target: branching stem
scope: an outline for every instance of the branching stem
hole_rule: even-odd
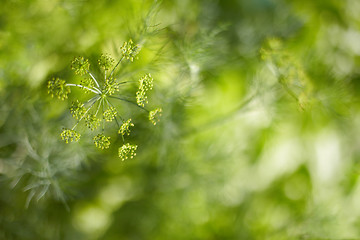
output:
[[[100,94],[101,93],[100,90],[96,89],[97,90],[93,89],[77,84],[66,84],[66,86],[76,86],[74,87],[84,88],[96,94]]]
[[[122,61],[124,58],[124,57],[123,55],[114,67],[110,74],[109,78],[111,78],[114,72],[117,67]]]
[[[138,105],[137,103],[131,101],[120,97],[110,96],[108,97],[116,99],[130,103],[142,109],[147,112],[151,112],[150,111],[143,107]]]
[[[94,81],[98,88],[100,88],[100,87],[96,79],[91,73],[92,72],[90,72],[87,70],[86,69],[87,72]]]

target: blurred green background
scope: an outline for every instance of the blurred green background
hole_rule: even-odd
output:
[[[360,102],[360,0],[184,0],[156,2],[148,0],[91,1],[86,0],[0,0],[0,239],[107,239],[311,239],[360,239]],[[139,109],[127,105],[123,107],[124,114],[134,119],[135,126],[130,140],[139,145],[136,158],[123,162],[117,157],[116,148],[98,151],[93,145],[91,136],[84,133],[79,143],[65,144],[60,138],[61,129],[74,123],[68,109],[73,98],[81,96],[75,90],[64,103],[47,95],[47,81],[54,77],[61,77],[70,82],[77,82],[69,64],[75,56],[88,57],[94,68],[101,53],[108,53],[119,58],[121,44],[131,38],[144,44],[138,59],[131,67],[133,81],[148,71],[153,75],[155,83],[149,102],[151,106],[164,108],[161,123],[153,127]],[[135,97],[135,88],[129,88],[128,95]]]

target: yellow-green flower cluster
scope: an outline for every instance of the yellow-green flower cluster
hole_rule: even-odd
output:
[[[99,66],[105,70],[109,70],[113,65],[115,61],[111,56],[106,54],[102,54],[98,60],[98,62]]]
[[[92,131],[96,129],[100,126],[100,122],[101,120],[97,118],[95,114],[88,114],[86,117],[85,122],[86,126],[92,130]]]
[[[127,121],[122,124],[118,132],[120,134],[123,136],[126,135],[130,135],[130,127],[133,127],[134,125],[135,124],[131,123],[131,119],[128,119]]]
[[[85,108],[83,103],[82,103],[77,100],[74,103],[73,101],[71,108],[70,106],[70,111],[72,115],[75,119],[79,120],[83,118],[86,112],[86,108]]]
[[[99,135],[96,135],[93,139],[96,146],[97,147],[101,149],[105,149],[109,148],[110,144],[110,137],[106,137],[106,136],[102,134],[97,134]]]
[[[83,79],[82,79],[80,83],[82,85],[80,86],[84,86],[82,88],[86,93],[90,92],[87,88],[90,88],[90,89],[94,87],[95,86],[94,83],[93,79],[89,78],[91,77],[87,77]],[[84,87],[88,87],[86,88]]]
[[[128,143],[126,144],[125,144],[121,147],[118,150],[120,159],[123,161],[129,158],[131,158],[131,159],[135,156],[136,156],[137,145],[132,145]]]
[[[52,80],[48,81],[48,93],[53,97],[55,96],[62,100],[68,99],[66,98],[69,96],[67,96],[71,91],[69,86],[66,86],[66,81],[58,78],[53,78]]]
[[[114,93],[119,91],[120,89],[120,84],[116,82],[113,78],[107,79],[106,78],[105,85],[105,92],[109,95],[113,95]]]
[[[113,107],[112,107],[108,108],[108,109],[104,111],[103,115],[104,119],[108,122],[110,122],[114,120],[117,114],[117,112],[115,108]]]
[[[137,54],[138,54],[140,50],[139,46],[134,44],[132,40],[130,39],[129,41],[124,43],[122,47],[119,49],[121,50],[124,57],[132,62],[133,62],[134,59],[137,59]]]
[[[137,104],[140,106],[144,107],[145,103],[148,103],[146,93],[153,88],[153,79],[150,74],[147,74],[139,80],[139,88],[137,92],[136,93]]]
[[[86,74],[89,69],[90,65],[89,61],[88,60],[83,58],[84,57],[76,57],[72,62],[71,68],[76,72],[74,73],[81,76],[85,74]]]
[[[67,98],[70,92],[70,87],[76,87],[82,90],[86,93],[91,92],[92,97],[85,102],[74,99],[70,107],[70,113],[77,121],[75,125],[70,129],[64,128],[60,135],[63,140],[67,143],[77,141],[79,141],[81,135],[75,131],[76,127],[83,124],[92,131],[97,129],[102,126],[101,133],[97,132],[93,136],[93,141],[97,148],[106,149],[110,147],[110,137],[105,136],[105,128],[106,122],[111,122],[115,120],[119,127],[118,132],[121,136],[122,140],[125,141],[125,136],[129,136],[134,125],[131,118],[127,120],[122,118],[111,101],[115,99],[134,104],[138,107],[148,112],[150,121],[155,125],[159,120],[162,110],[159,108],[150,112],[144,107],[148,102],[148,91],[152,90],[153,86],[153,78],[149,73],[139,79],[139,86],[136,95],[136,103],[132,101],[127,100],[125,96],[118,95],[123,84],[132,82],[128,80],[124,81],[117,81],[114,74],[116,69],[123,61],[132,62],[136,59],[141,47],[135,43],[130,39],[122,45],[120,58],[117,62],[108,54],[102,54],[98,60],[99,67],[103,73],[103,77],[98,78],[98,74],[94,74],[89,71],[90,67],[89,60],[82,57],[75,57],[71,63],[71,68],[75,73],[83,78],[79,84],[75,83],[68,83],[58,78],[54,78],[48,82],[48,92],[53,97],[55,96],[63,100]],[[132,145],[128,143],[124,143],[122,147],[118,148],[119,157],[123,160],[136,156],[137,145]],[[117,115],[123,124],[119,125]],[[111,72],[107,74],[109,69]]]
[[[160,108],[158,108],[149,112],[149,119],[155,126],[160,120],[160,118],[162,114],[162,109]]]
[[[75,141],[78,141],[79,140],[81,135],[75,131],[73,130],[67,129],[63,129],[62,133],[60,135],[62,139],[63,140],[67,143]]]

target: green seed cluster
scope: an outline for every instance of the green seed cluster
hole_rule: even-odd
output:
[[[160,120],[160,118],[162,114],[162,109],[160,108],[158,108],[149,112],[149,119],[155,126]]]
[[[58,78],[53,78],[52,80],[48,81],[48,93],[53,97],[55,96],[62,100],[63,100],[67,99],[68,95],[71,91],[69,86],[66,86],[66,81]]]
[[[124,43],[122,47],[120,49],[124,57],[132,62],[133,62],[134,59],[137,59],[137,56],[139,52],[139,46],[134,44],[132,40],[130,39],[129,41]]]
[[[123,136],[126,135],[130,135],[130,127],[133,127],[134,125],[135,124],[131,123],[131,119],[128,119],[127,121],[122,124],[118,132],[120,134]]]
[[[103,115],[104,119],[108,122],[110,122],[114,120],[117,114],[117,112],[115,108],[113,107],[112,107],[108,108],[108,109],[104,111]]]
[[[137,145],[132,145],[128,143],[127,143],[118,149],[120,159],[123,161],[129,158],[133,159],[135,155],[136,156]]]
[[[105,85],[105,92],[109,95],[113,95],[115,92],[119,92],[120,90],[120,84],[116,82],[113,78],[108,78],[107,80],[106,78]]]
[[[102,134],[97,134],[99,135],[96,135],[93,139],[96,146],[97,147],[101,149],[105,149],[109,148],[110,144],[110,137],[106,137],[106,136]]]
[[[112,67],[115,62],[115,61],[110,55],[106,54],[102,54],[98,60],[98,63],[101,68],[107,71],[108,70]]]
[[[63,140],[67,143],[75,141],[78,141],[79,140],[81,135],[75,131],[73,130],[67,129],[63,129],[62,133],[60,135],[62,139]]]
[[[90,65],[88,59],[84,59],[83,57],[76,57],[72,62],[71,68],[76,72],[74,73],[81,76],[86,74],[89,69]]]
[[[150,74],[147,74],[139,80],[139,88],[137,92],[136,93],[137,104],[140,106],[144,107],[145,103],[148,103],[146,93],[153,88],[153,79]]]
[[[85,108],[83,103],[82,103],[77,100],[74,103],[73,101],[71,108],[70,106],[70,111],[72,115],[75,119],[79,120],[83,118],[86,112],[86,108]]]
[[[88,116],[87,114],[85,121],[85,125],[93,131],[93,130],[97,129],[100,125],[101,120],[97,118],[95,114],[89,114]]]

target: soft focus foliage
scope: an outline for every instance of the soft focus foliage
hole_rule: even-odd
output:
[[[13,240],[34,239],[65,240],[121,239],[360,239],[360,234],[360,44],[360,2],[356,0],[247,0],[207,1],[203,0],[145,1],[2,0],[0,10],[0,220],[0,239]],[[109,99],[122,103],[114,106],[106,102],[93,79],[104,79],[100,84]],[[120,58],[122,67],[112,72]]]

